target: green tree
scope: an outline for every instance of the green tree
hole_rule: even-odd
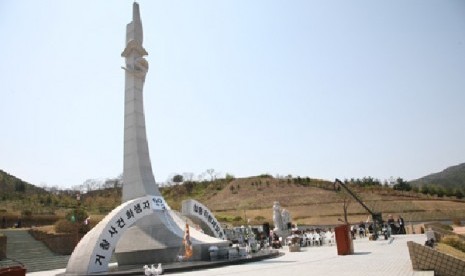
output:
[[[430,189],[429,186],[425,185],[421,187],[420,191],[421,193],[426,195],[430,193]]]
[[[234,175],[232,174],[226,173],[225,178],[227,181],[231,181],[235,179]]]
[[[88,213],[82,208],[77,208],[72,210],[66,214],[66,219],[72,222],[82,223],[88,217]]]
[[[394,190],[406,191],[410,191],[412,188],[410,184],[402,179],[403,178],[399,178],[396,180],[396,184],[393,186]]]
[[[461,190],[457,189],[455,192],[455,195],[457,199],[462,199],[464,196]]]
[[[183,182],[184,179],[182,175],[178,174],[177,174],[173,176],[172,181],[176,183],[180,183]]]
[[[451,197],[455,195],[455,191],[451,188],[445,188],[445,194],[447,197]]]
[[[436,193],[438,197],[443,197],[445,194],[445,190],[441,187],[437,187],[436,189]]]
[[[26,187],[25,183],[19,180],[18,179],[15,183],[15,191],[17,192],[24,193],[26,191]]]
[[[430,186],[429,189],[429,195],[430,195],[432,196],[437,194],[437,188],[434,186]]]
[[[195,183],[192,181],[188,181],[184,183],[184,187],[185,187],[187,193],[190,194],[191,194],[194,188]]]

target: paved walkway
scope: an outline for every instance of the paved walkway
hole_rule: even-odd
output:
[[[301,275],[350,275],[361,276],[365,275],[384,276],[403,275],[401,276],[435,275],[430,272],[413,272],[406,242],[411,240],[423,244],[425,240],[425,235],[405,235],[401,236],[395,236],[393,240],[388,240],[370,241],[366,238],[354,240],[354,246],[355,254],[346,256],[338,256],[336,246],[310,247],[302,248],[302,252],[295,252],[291,253],[284,249],[285,255],[281,257],[240,265],[236,265],[172,274],[169,275],[178,275],[193,276],[200,275],[204,276],[223,275],[245,276],[272,275],[296,276]],[[51,271],[31,273],[27,275],[38,276],[54,275],[64,272],[64,270]]]
[[[405,276],[412,275],[416,275],[412,269],[407,246],[407,241],[412,240],[423,244],[425,239],[425,235],[410,235],[406,236],[395,236],[394,240],[368,241],[367,238],[354,240],[354,255],[342,256],[337,255],[337,250],[335,246],[313,247],[302,248],[302,252],[288,253],[279,258],[265,260],[260,262],[237,266],[231,266],[206,270],[181,273],[177,275],[200,275],[204,276],[213,275],[238,275],[245,276],[268,275],[283,275],[287,276],[306,275],[354,275],[358,276],[365,275],[387,275],[385,276],[400,275]]]

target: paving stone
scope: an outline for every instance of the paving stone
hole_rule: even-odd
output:
[[[395,236],[393,241],[388,240],[374,241],[370,241],[367,239],[358,239],[354,241],[354,248],[355,254],[351,255],[341,256],[337,255],[337,250],[336,246],[305,247],[299,252],[289,252],[286,247],[283,249],[284,255],[280,257],[256,262],[239,265],[233,265],[200,270],[183,272],[169,275],[197,276],[196,275],[208,276],[225,275],[243,276],[274,275],[296,276],[303,275],[335,275],[342,276],[346,275],[367,276],[390,276],[394,275],[405,276],[433,276],[435,272],[429,271],[414,271],[411,264],[407,246],[407,241],[413,241],[422,244],[426,241],[425,235],[403,235],[401,236]],[[58,270],[32,273],[31,276],[45,276],[54,275],[64,272],[64,270]]]

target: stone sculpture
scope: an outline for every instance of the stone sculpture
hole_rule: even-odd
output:
[[[291,222],[291,218],[289,212],[285,209],[281,209],[279,202],[275,201],[273,205],[273,218],[274,226],[275,226],[273,230],[279,237],[287,237],[291,232],[291,231],[287,225]]]
[[[282,215],[281,208],[279,202],[275,201],[273,205],[273,217],[274,227],[274,231],[280,231],[284,230]]]

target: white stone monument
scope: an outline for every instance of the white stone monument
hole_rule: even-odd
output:
[[[161,196],[153,174],[150,160],[146,135],[145,120],[143,105],[143,87],[148,69],[148,63],[143,57],[148,54],[142,45],[143,41],[143,32],[138,3],[133,3],[133,20],[126,27],[126,47],[121,55],[125,58],[125,102],[124,135],[123,202],[147,195]],[[171,210],[155,212],[141,219],[123,235],[115,250],[116,257],[119,265],[165,262],[170,262],[176,259],[184,234],[185,223],[177,224],[173,222],[180,217]],[[208,256],[208,248],[212,243],[225,244],[220,240],[214,239],[191,228],[191,235],[194,248],[194,259],[202,259],[202,255]]]
[[[108,271],[108,263],[114,251],[119,266],[124,265],[167,263],[175,261],[180,252],[182,245],[186,221],[168,206],[160,193],[153,174],[150,160],[146,135],[144,110],[143,105],[143,87],[148,69],[148,63],[144,57],[148,52],[142,47],[143,39],[142,25],[138,3],[134,2],[133,7],[133,20],[127,25],[126,36],[126,46],[122,54],[125,59],[125,85],[124,152],[123,187],[122,204],[116,208],[82,238],[70,257],[66,270],[67,275],[86,275]],[[208,247],[213,246],[228,246],[229,242],[214,238],[195,230],[191,228],[190,233],[193,249],[193,255],[191,260],[209,260]]]

